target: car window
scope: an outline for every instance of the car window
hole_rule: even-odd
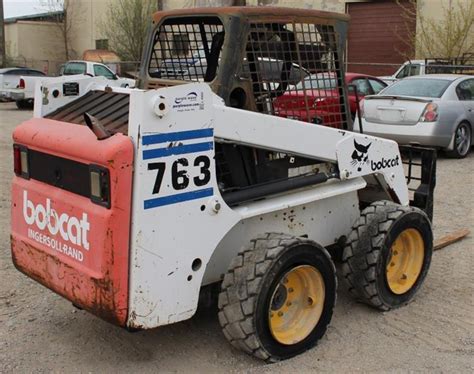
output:
[[[94,67],[94,75],[97,76],[103,76],[107,78],[108,79],[114,79],[116,75],[107,68],[105,66],[99,65],[94,64],[93,69]]]
[[[458,84],[456,88],[456,93],[460,101],[470,101],[474,100],[474,79],[468,79]]]
[[[420,65],[418,64],[410,64],[409,67],[409,76],[413,76],[421,74],[420,73]]]
[[[63,75],[71,75],[86,74],[86,65],[85,63],[77,62],[70,62],[65,65],[64,71]]]
[[[408,76],[409,74],[409,65],[405,65],[404,67],[396,76],[397,79],[401,79]]]
[[[407,64],[396,76],[397,79],[401,79],[410,76],[419,75],[420,73],[420,64]]]
[[[378,93],[388,85],[380,81],[374,79],[370,79],[369,77],[368,81],[369,79],[370,84],[372,87],[374,94],[376,94]]]
[[[321,73],[308,76],[303,80],[299,82],[296,86],[296,90],[304,90],[302,89],[310,90],[312,89],[317,90],[321,90],[336,89],[337,85],[337,82],[334,76],[326,73]]]
[[[367,79],[363,78],[359,78],[361,79],[354,79],[352,82],[352,84],[356,86],[358,94],[364,96],[372,94],[372,90],[371,87],[368,82]]]
[[[418,79],[410,79],[398,81],[384,90],[383,95],[395,95],[421,97],[439,98],[443,95],[447,88],[453,81],[443,79],[423,78]]]
[[[7,75],[25,75],[25,70],[23,69],[15,69],[13,70],[8,71],[4,74]]]
[[[45,74],[43,72],[35,70],[25,70],[26,74],[24,75],[35,76],[45,76]]]

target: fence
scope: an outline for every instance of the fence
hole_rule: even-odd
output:
[[[426,66],[425,70],[427,74],[474,74],[474,61],[469,60],[462,63],[446,63],[441,61],[429,62],[426,64],[425,60],[417,60],[406,66],[396,77],[400,79],[408,76],[419,75],[421,67],[420,61]],[[346,72],[361,73],[376,76],[386,76],[393,75],[402,66],[403,62],[399,63],[386,63],[364,62],[346,62]]]
[[[393,74],[401,67],[402,63],[387,63],[365,62],[346,62],[346,72],[361,73],[376,76],[385,76]],[[27,67],[39,70],[50,76],[58,76],[61,67],[66,61],[46,60],[37,60],[18,58],[9,60],[9,66]],[[474,61],[469,60],[466,64],[455,64],[433,63],[429,64],[427,70],[430,73],[446,73],[467,74],[474,75]],[[137,79],[139,73],[140,61],[123,61],[112,65],[116,65],[115,67],[111,66],[112,70],[122,76]],[[414,61],[407,69],[407,71],[399,78],[412,75],[419,75],[420,64]]]
[[[8,61],[8,66],[22,67],[26,67],[38,70],[50,76],[57,76],[59,73],[59,69],[62,64],[64,64],[64,61],[44,60],[36,60],[21,58],[15,58]]]
[[[21,58],[15,58],[8,61],[8,66],[22,67],[26,67],[38,70],[44,73],[49,76],[58,76],[60,72],[60,67],[67,61],[47,60],[37,60]],[[140,62],[134,61],[125,61],[123,62],[109,64],[105,63],[106,65],[110,65],[110,68],[121,76],[134,78],[138,77]]]

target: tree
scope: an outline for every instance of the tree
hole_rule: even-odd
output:
[[[66,61],[70,59],[75,53],[71,46],[71,36],[74,25],[73,23],[78,21],[78,16],[80,12],[80,6],[78,1],[70,0],[42,0],[41,5],[47,9],[49,14],[49,20],[55,23],[59,30],[64,47]]]
[[[145,43],[148,29],[150,25],[152,15],[158,8],[158,1],[154,0],[119,0],[110,3],[105,17],[100,24],[100,27],[105,36],[109,41],[111,48],[125,61],[140,61],[143,47]]]
[[[461,60],[464,54],[473,53],[474,49],[474,1],[450,0],[449,6],[442,6],[442,13],[440,19],[425,16],[417,7],[422,2],[414,0],[409,0],[405,2],[397,1],[398,5],[402,8],[402,14],[405,20],[405,26],[407,31],[398,35],[408,35],[404,42],[412,46],[416,46],[417,55],[423,58],[446,58],[451,60],[456,59]],[[416,29],[408,27],[416,21]]]

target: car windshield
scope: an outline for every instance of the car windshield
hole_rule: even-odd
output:
[[[323,90],[334,89],[337,87],[337,82],[334,76],[322,73],[323,74],[315,74],[307,77],[296,85],[296,90],[313,89],[319,89]]]
[[[86,64],[81,62],[70,62],[65,65],[65,67],[63,73],[63,75],[76,75],[85,74],[86,72]]]
[[[408,79],[402,80],[388,87],[380,93],[383,95],[398,95],[420,97],[440,98],[443,94],[451,82],[450,80],[426,78],[427,79]]]

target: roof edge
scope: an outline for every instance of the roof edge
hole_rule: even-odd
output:
[[[350,17],[346,14],[312,9],[281,7],[266,7],[248,6],[240,7],[236,6],[234,7],[213,7],[185,8],[160,11],[153,14],[153,21],[156,22],[165,17],[174,16],[189,16],[202,14],[211,15],[223,15],[246,16],[251,17],[255,16],[278,17],[288,16],[299,17],[317,17],[345,21],[349,21]]]

